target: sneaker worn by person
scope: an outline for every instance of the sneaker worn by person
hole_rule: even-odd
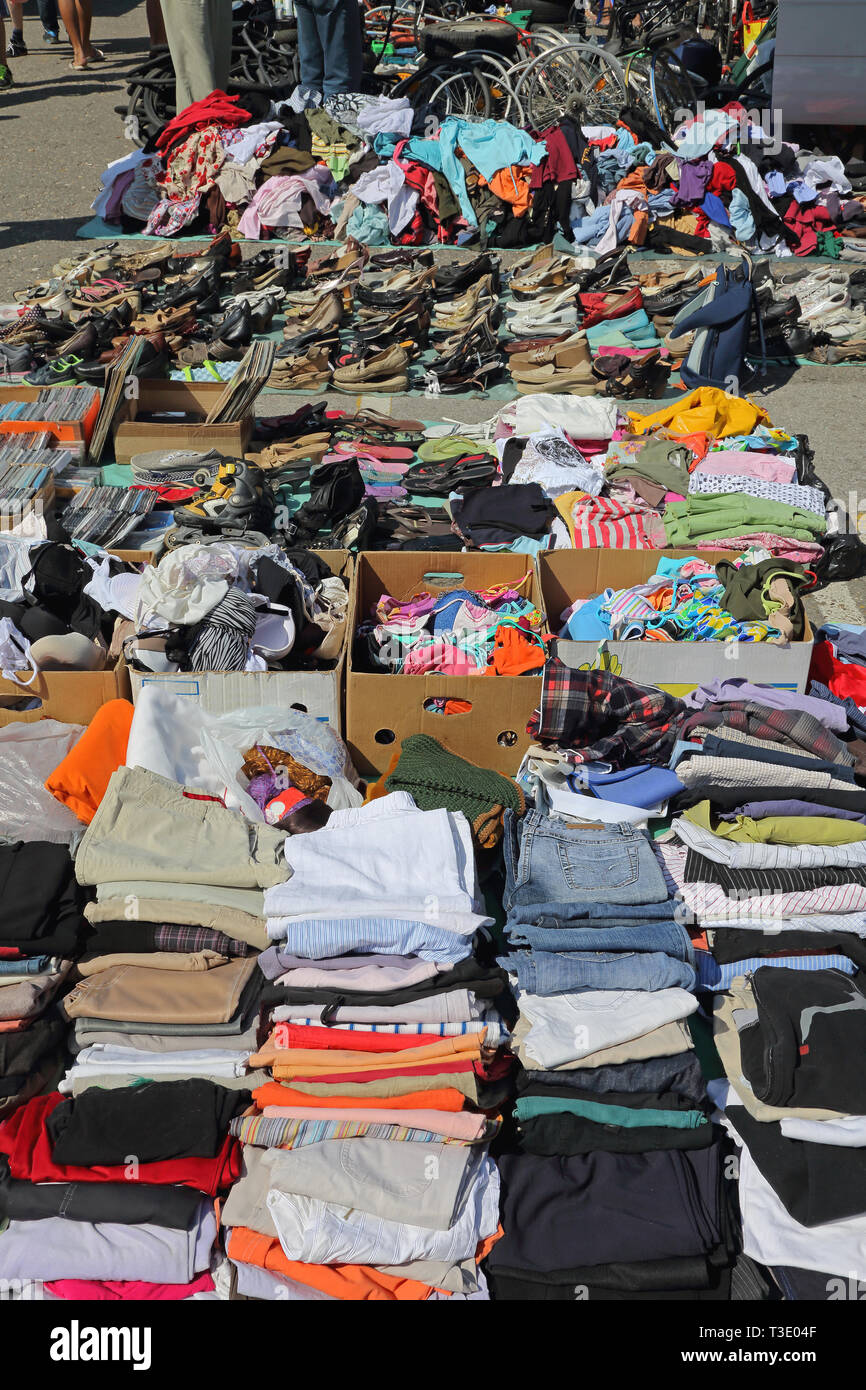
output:
[[[19,31],[12,30],[9,44],[7,50],[7,56],[12,57],[22,57],[28,55],[28,50],[24,41],[23,34]]]
[[[11,70],[7,64],[0,57],[0,89],[11,87],[13,84],[13,79]]]
[[[195,474],[195,481],[205,490],[199,499],[174,509],[174,518],[177,525],[200,528],[204,531],[218,531],[229,534],[254,530],[269,534],[272,526],[275,510],[274,497],[261,469],[242,459],[224,461],[215,479],[205,471]]]

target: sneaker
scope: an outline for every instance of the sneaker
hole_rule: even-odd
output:
[[[174,509],[175,524],[228,533],[255,530],[270,533],[274,515],[274,498],[261,469],[241,459],[231,460],[226,459],[214,480],[208,471],[196,474],[195,481],[203,489],[203,493],[195,502]]]
[[[7,48],[7,57],[22,57],[28,55],[28,50],[24,42],[23,38],[13,33]]]
[[[57,359],[30,373],[24,378],[25,384],[39,386],[55,386],[73,384],[77,384],[79,380],[75,370],[82,363],[82,359],[74,355],[68,355]]]
[[[43,31],[42,37],[44,45],[56,45],[60,43],[59,33],[46,28]]]
[[[11,87],[13,84],[13,78],[10,68],[0,58],[0,89]]]

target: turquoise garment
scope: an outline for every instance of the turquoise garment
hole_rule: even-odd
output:
[[[608,639],[612,636],[609,616],[601,613],[601,604],[604,598],[603,594],[586,601],[569,619],[561,635],[575,641],[585,640],[594,641]]]
[[[390,246],[390,233],[386,214],[377,205],[362,205],[351,212],[347,224],[347,236],[352,237],[362,244],[378,246]]]
[[[517,1098],[515,1110],[518,1119],[523,1120],[549,1114],[562,1113],[575,1114],[596,1123],[616,1125],[623,1128],[637,1128],[661,1126],[679,1129],[696,1129],[708,1124],[707,1117],[699,1110],[680,1111],[634,1108],[557,1097],[526,1096]]]
[[[458,202],[463,216],[470,226],[477,226],[477,219],[468,195],[463,167],[456,153],[458,145],[469,161],[488,182],[502,169],[514,164],[540,164],[548,152],[545,145],[534,140],[530,135],[507,122],[490,119],[478,122],[472,122],[450,116],[441,124],[438,139],[410,138],[401,151],[402,158],[415,160],[443,174],[447,179]]]
[[[501,552],[505,553],[522,554],[534,557],[549,549],[553,538],[549,533],[541,538],[519,537],[507,544],[484,544],[479,547],[480,551],[492,553]]]
[[[728,210],[728,216],[739,241],[745,243],[750,241],[756,236],[756,227],[746,194],[740,189],[735,188],[732,192]]]

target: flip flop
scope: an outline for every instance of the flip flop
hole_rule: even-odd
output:
[[[335,446],[336,452],[347,456],[364,457],[369,457],[382,460],[411,462],[414,457],[414,451],[405,447],[394,447],[363,439],[353,441],[338,441]]]

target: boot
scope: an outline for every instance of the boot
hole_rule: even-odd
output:
[[[206,470],[195,474],[195,481],[204,491],[197,500],[173,510],[177,526],[195,527],[205,531],[218,531],[228,536],[254,530],[269,534],[272,527],[275,511],[274,497],[261,469],[241,459],[226,459],[214,480]]]

